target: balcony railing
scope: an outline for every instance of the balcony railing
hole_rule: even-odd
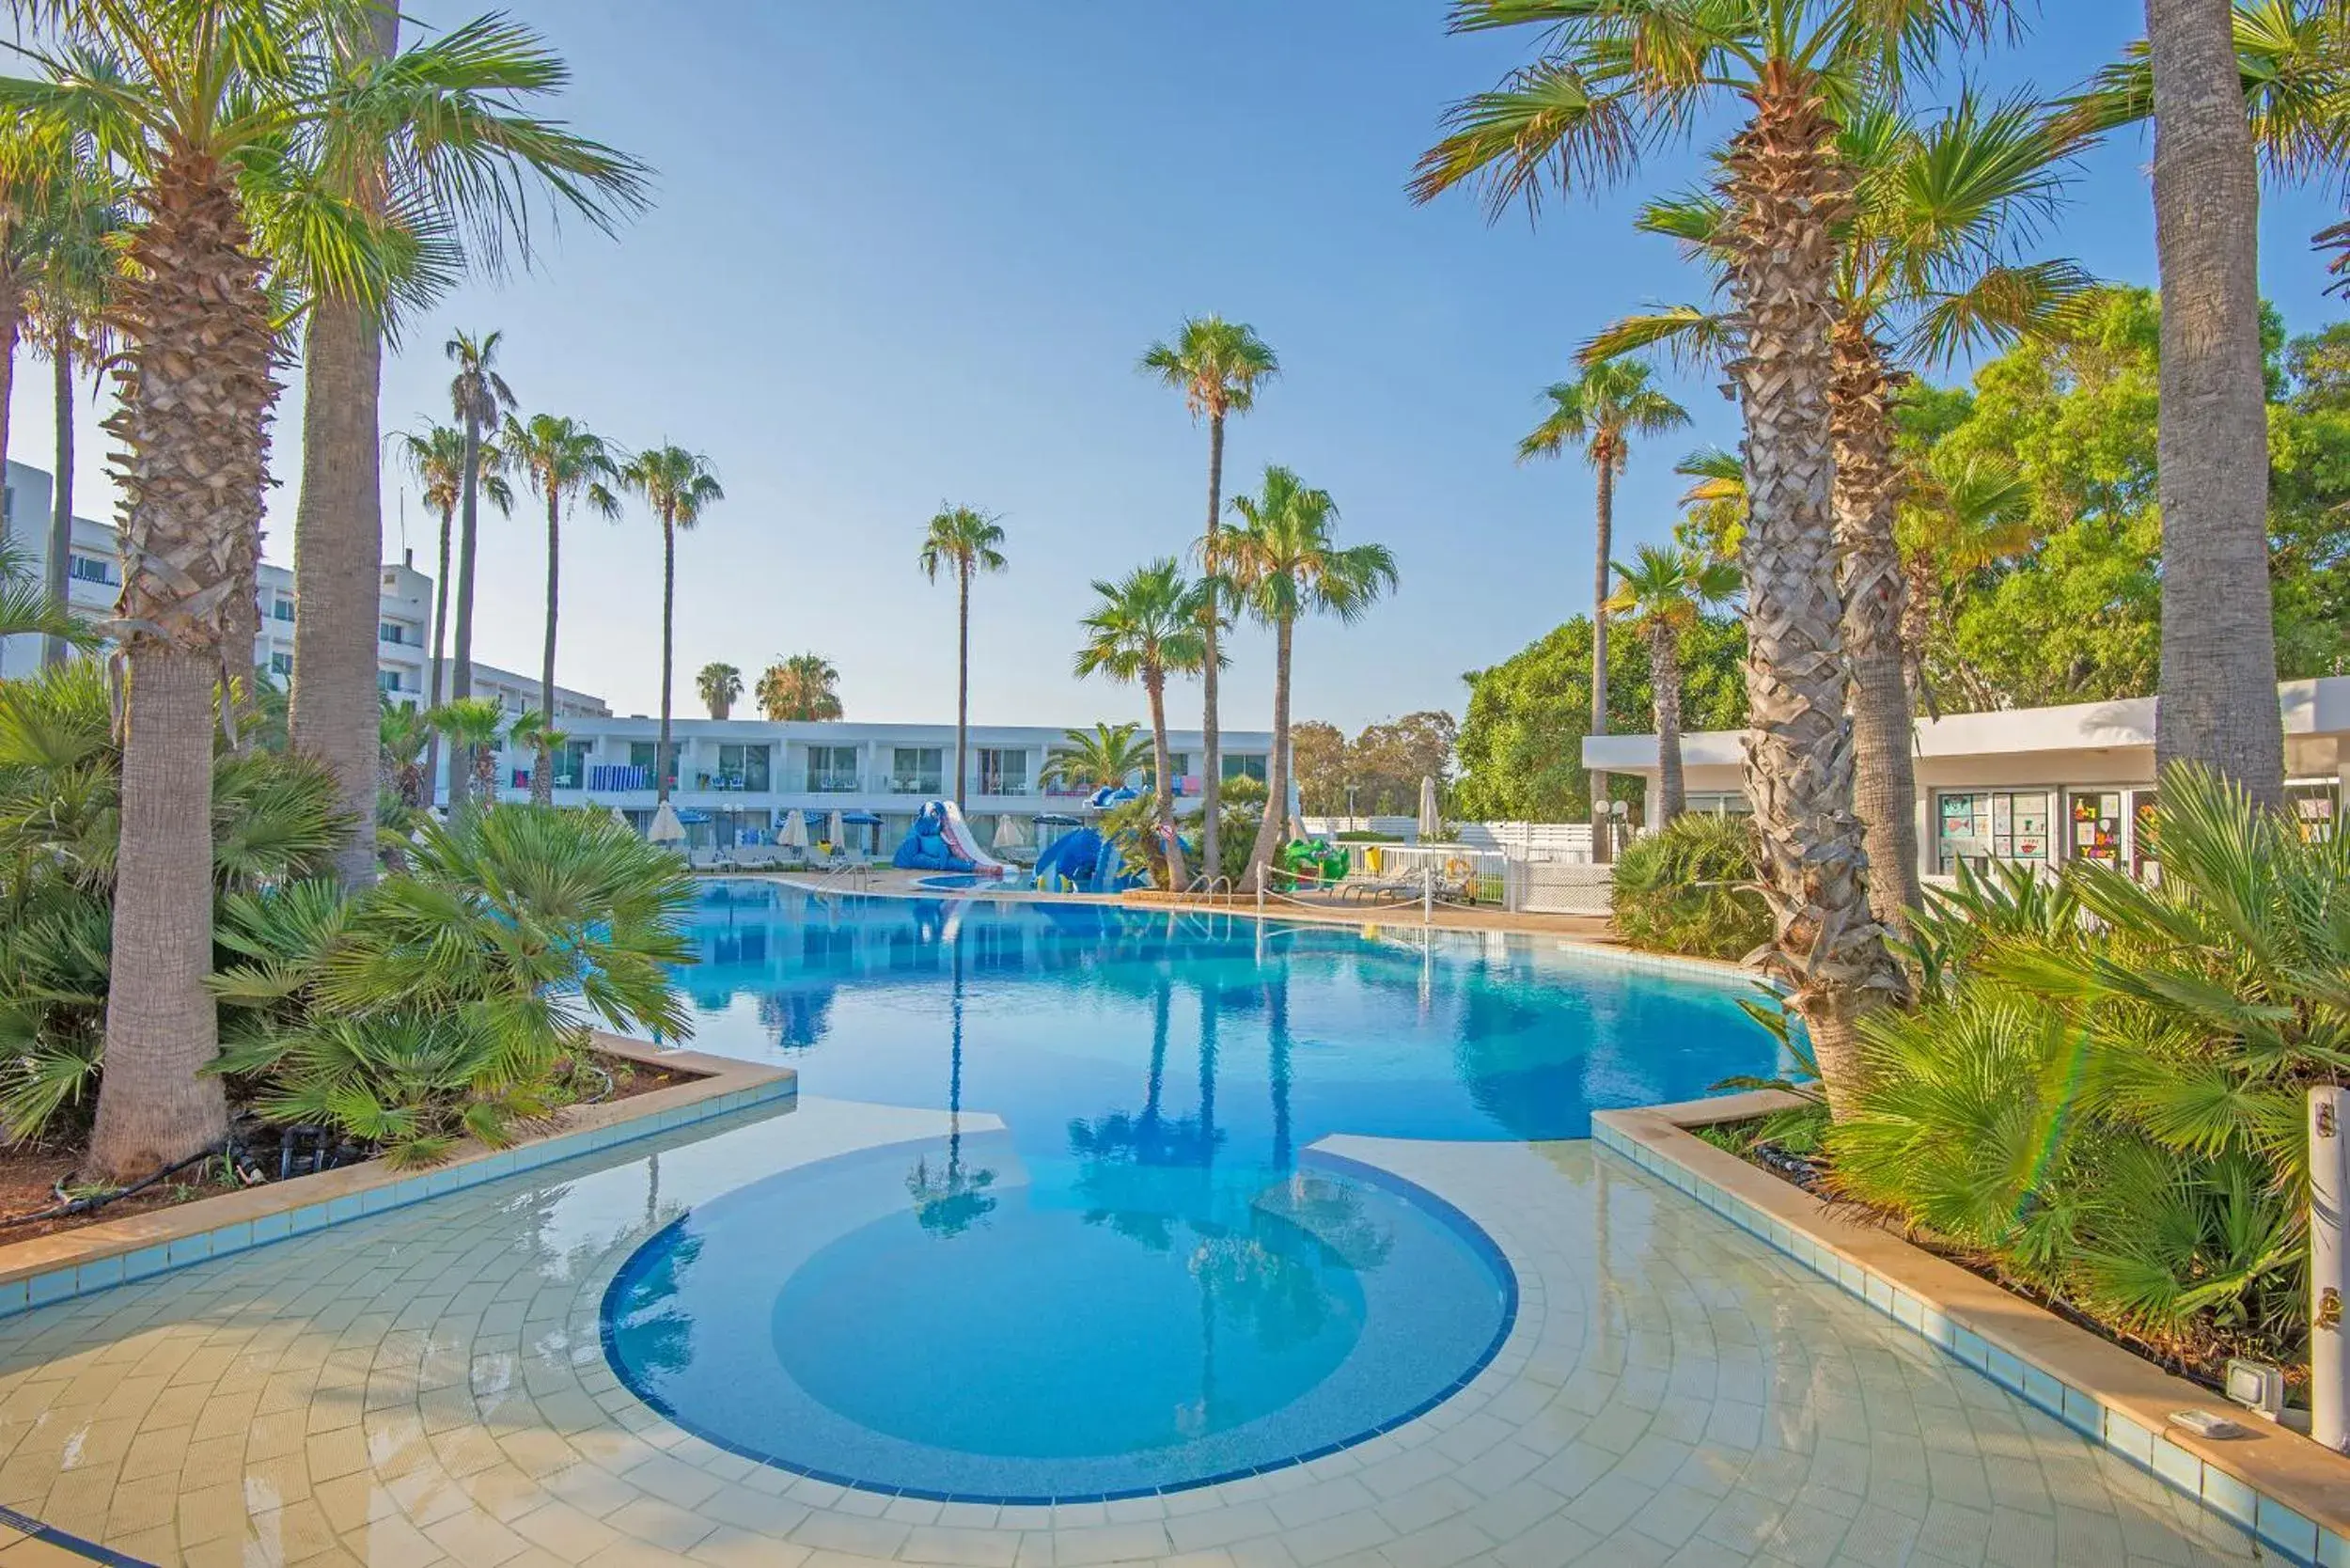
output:
[[[857,793],[862,786],[858,777],[855,774],[811,773],[806,776],[805,792],[819,794]]]
[[[770,792],[771,786],[766,776],[754,776],[741,773],[700,773],[696,776],[696,789],[720,792]]]
[[[589,791],[608,792],[651,791],[654,787],[652,768],[618,764],[596,764],[588,769]]]
[[[936,774],[907,776],[894,776],[885,780],[885,792],[901,795],[918,795],[936,797],[944,792],[943,776]]]
[[[1026,797],[1034,793],[1033,786],[1024,780],[992,780],[982,775],[976,792],[985,798],[1016,798]]]

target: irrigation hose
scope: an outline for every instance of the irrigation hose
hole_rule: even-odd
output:
[[[117,1200],[135,1194],[190,1167],[217,1156],[227,1157],[234,1144],[233,1136],[158,1170],[122,1188],[70,1200],[49,1209],[30,1214],[0,1218],[0,1230],[90,1213]]]

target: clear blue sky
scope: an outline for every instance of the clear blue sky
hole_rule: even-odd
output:
[[[1387,542],[1402,562],[1402,590],[1354,628],[1312,625],[1299,635],[1296,713],[1346,725],[1465,699],[1460,673],[1500,660],[1585,604],[1590,587],[1590,476],[1575,462],[1517,468],[1512,448],[1582,337],[1625,308],[1698,295],[1668,244],[1629,232],[1637,197],[1687,180],[1694,155],[1661,159],[1637,189],[1489,226],[1465,197],[1415,210],[1402,186],[1447,102],[1490,85],[1534,39],[1445,37],[1441,0],[1193,0],[1183,6],[1073,6],[1058,0],[838,6],[805,0],[698,0],[652,11],[615,0],[524,0],[513,7],[573,62],[571,118],[659,168],[659,206],[613,243],[572,224],[532,276],[469,288],[413,327],[384,381],[387,426],[445,415],[448,329],[505,329],[504,368],[527,410],[569,414],[631,447],[671,439],[709,453],[730,496],[681,548],[678,703],[692,707],[691,672],[716,657],[754,673],[771,655],[816,649],[838,665],[852,718],[938,720],[953,713],[953,594],[918,577],[913,558],[926,519],[943,497],[1003,512],[1012,567],[975,593],[974,719],[1068,724],[1142,714],[1139,697],[1067,675],[1089,581],[1186,546],[1202,525],[1205,439],[1173,397],[1133,373],[1136,353],[1188,314],[1214,310],[1255,324],[1287,369],[1229,439],[1228,491],[1278,461],[1335,493],[1348,536]],[[561,680],[647,713],[658,695],[658,530],[635,512],[618,525],[582,515],[566,528]],[[2153,281],[2146,142],[2132,137],[2090,161],[2052,246],[2113,279]],[[2143,11],[2130,0],[2050,0],[2028,44],[1973,67],[1989,86],[2068,86],[2138,33]],[[542,528],[494,519],[480,549],[481,657],[535,671],[541,630]],[[1697,430],[1638,450],[1619,498],[1619,554],[1669,530],[1678,486],[1669,464],[1692,444],[1735,440],[1734,412],[1708,382],[1677,382]],[[2264,215],[2264,282],[2296,331],[2335,318],[2305,238],[2330,216],[2322,192],[2275,192]],[[1228,724],[1269,724],[1269,643],[1246,634],[1228,684]],[[289,559],[300,415],[298,387],[281,407],[269,556]],[[46,465],[51,435],[45,374],[21,362],[13,455]],[[94,410],[84,409],[81,510],[109,507]],[[408,495],[405,541],[431,571],[436,525]],[[401,479],[386,476],[386,554],[400,549]],[[428,18],[471,14],[434,0]]]

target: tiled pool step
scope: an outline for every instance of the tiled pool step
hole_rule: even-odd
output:
[[[2264,1422],[2211,1395],[1885,1232],[1867,1233],[1868,1250],[1895,1257],[1895,1269],[1856,1258],[1826,1236],[1859,1230],[1813,1198],[1691,1135],[1684,1126],[1732,1119],[1716,1101],[1594,1114],[1592,1137],[1597,1145],[1652,1173],[2091,1440],[2254,1533],[2266,1549],[2292,1562],[2326,1568],[2350,1568],[2350,1461]],[[2041,1338],[2076,1337],[2060,1356],[2020,1355],[1975,1330],[1992,1328],[1935,1288],[1963,1282],[1999,1294],[2008,1319],[2037,1319],[2031,1329]],[[2165,1409],[2208,1408],[2239,1419],[2253,1435],[2248,1438],[2175,1440],[2161,1424]],[[2065,1370],[2126,1356],[2138,1398],[2099,1391],[2043,1362],[2062,1360]],[[2143,1394],[2150,1375],[2176,1388],[2151,1404]],[[2202,1450],[2232,1447],[2232,1465]]]

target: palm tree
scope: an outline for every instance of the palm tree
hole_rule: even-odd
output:
[[[69,612],[64,601],[51,594],[30,569],[24,553],[5,536],[0,534],[0,640],[24,635],[60,639],[75,646],[89,646],[96,642],[95,635]]]
[[[478,337],[459,330],[445,345],[445,353],[459,368],[450,384],[451,406],[462,435],[459,467],[459,532],[453,662],[449,690],[450,700],[471,696],[473,657],[473,603],[478,503],[485,468],[484,446],[516,399],[494,367],[503,333],[494,330]],[[470,760],[462,751],[452,751],[449,769],[452,808],[460,792],[459,777],[468,771]]]
[[[664,540],[663,642],[659,740],[656,754],[656,799],[667,800],[674,765],[670,738],[672,706],[675,548],[677,532],[693,528],[709,507],[724,499],[724,492],[708,459],[673,445],[642,451],[630,460],[618,476],[623,486],[639,495],[661,521]]]
[[[1749,635],[1748,793],[1755,806],[1761,882],[1775,912],[1774,964],[1794,980],[1789,1003],[1807,1023],[1833,1109],[1842,1113],[1860,1066],[1857,1017],[1901,983],[1870,909],[1845,722],[1840,593],[1828,493],[1835,460],[1827,410],[1837,262],[1835,226],[1848,207],[1848,180],[1836,156],[1834,106],[1898,95],[1902,70],[2013,13],[2012,0],[1917,0],[1898,6],[1855,5],[1843,0],[1721,0],[1697,7],[1668,0],[1455,0],[1450,26],[1466,33],[1530,24],[1545,28],[1543,55],[1496,88],[1453,106],[1444,137],[1421,158],[1412,191],[1422,201],[1459,186],[1480,186],[1493,216],[1525,199],[1531,211],[1547,182],[1576,190],[1630,174],[1644,149],[1706,124],[1718,105],[1745,117],[1722,161],[1728,284],[1739,353],[1731,367],[1745,418],[1749,522],[1742,551]]]
[[[1227,609],[1215,586],[1223,580],[1220,543],[1223,523],[1222,475],[1226,417],[1251,411],[1258,388],[1279,374],[1277,356],[1248,324],[1212,315],[1185,319],[1172,342],[1157,341],[1142,355],[1137,369],[1183,394],[1193,420],[1207,419],[1210,432],[1207,505],[1201,554],[1204,579],[1212,588],[1203,608],[1203,817],[1201,851],[1204,864],[1212,870],[1220,865],[1221,751],[1217,683],[1224,660],[1218,645]]]
[[[452,772],[449,786],[451,818],[471,808],[475,802],[492,806],[496,800],[496,749],[509,729],[507,714],[497,699],[486,697],[456,698],[428,712],[427,720],[451,744]],[[457,760],[467,759],[468,770],[462,776],[455,771]]]
[[[1138,568],[1118,582],[1094,581],[1097,605],[1082,621],[1088,639],[1075,657],[1074,672],[1080,679],[1099,674],[1115,682],[1142,683],[1148,698],[1152,730],[1153,787],[1157,821],[1168,833],[1169,885],[1178,889],[1187,884],[1178,835],[1166,717],[1165,690],[1167,676],[1198,672],[1206,664],[1208,636],[1202,622],[1206,586],[1186,581],[1177,559],[1165,557]]]
[[[548,710],[527,710],[514,717],[508,731],[510,744],[530,748],[534,755],[530,797],[533,806],[552,805],[553,778],[553,755],[570,740],[569,733],[555,728],[552,712]]]
[[[1230,507],[1245,524],[1226,537],[1223,557],[1235,599],[1256,620],[1274,629],[1277,637],[1273,753],[1267,806],[1251,855],[1248,877],[1267,872],[1287,831],[1289,810],[1291,694],[1294,623],[1301,615],[1327,614],[1348,623],[1359,618],[1381,594],[1394,588],[1399,577],[1392,553],[1380,544],[1337,546],[1332,531],[1339,511],[1327,492],[1305,486],[1292,470],[1268,464],[1259,494],[1234,496]]]
[[[0,451],[5,451],[16,352],[44,259],[51,254],[54,240],[53,223],[60,204],[72,205],[75,189],[99,170],[87,134],[57,117],[18,110],[0,115]]]
[[[404,812],[421,814],[429,805],[430,778],[422,760],[436,731],[428,710],[379,698],[379,757],[384,785],[389,787]]]
[[[2094,280],[2070,260],[2018,260],[2007,242],[2056,212],[2062,166],[2082,143],[2077,118],[2017,99],[1989,105],[1966,92],[1953,108],[1921,126],[1881,102],[1851,112],[1839,133],[1836,150],[1856,186],[1841,239],[1827,404],[1836,457],[1832,496],[1851,693],[1856,808],[1863,824],[1872,914],[1892,931],[1906,931],[1907,912],[1921,904],[1913,760],[1915,706],[1903,638],[1905,584],[1896,525],[1909,472],[1897,453],[1892,403],[1910,365],[1945,364],[1963,352],[2071,336]],[[1585,352],[1595,356],[1669,338],[1688,358],[1721,357],[1732,334],[1684,310],[1632,318],[1603,332]],[[1720,271],[1730,264],[1726,206],[1709,192],[1650,204],[1639,227],[1677,238]]]
[[[1091,732],[1073,729],[1065,732],[1066,744],[1048,754],[1040,775],[1040,782],[1083,792],[1118,788],[1151,764],[1153,753],[1151,744],[1138,738],[1139,725],[1097,723]]]
[[[959,623],[958,664],[958,698],[953,798],[959,808],[964,802],[965,791],[969,661],[970,586],[975,572],[1000,572],[1008,564],[1000,548],[1006,536],[996,517],[969,507],[943,504],[931,520],[917,559],[926,578],[934,583],[943,569],[953,572],[958,588]]]
[[[1593,596],[1590,734],[1608,733],[1607,672],[1607,611],[1615,479],[1627,464],[1632,437],[1662,434],[1688,423],[1687,410],[1651,384],[1650,367],[1629,359],[1607,359],[1588,366],[1575,380],[1552,384],[1543,394],[1549,406],[1544,417],[1518,445],[1519,462],[1560,456],[1571,443],[1578,443],[1596,476],[1595,525],[1597,564]],[[1606,775],[1594,773],[1590,782],[1594,857],[1607,859]]]
[[[1653,707],[1659,749],[1660,810],[1651,828],[1668,824],[1686,809],[1680,732],[1683,676],[1679,649],[1681,636],[1696,624],[1704,606],[1731,598],[1739,586],[1735,568],[1724,561],[1703,557],[1687,549],[1642,546],[1633,566],[1613,565],[1620,583],[1606,604],[1609,612],[1626,617],[1634,632],[1646,636],[1650,647]]]
[[[741,671],[737,666],[722,662],[713,662],[705,666],[697,674],[696,682],[697,692],[713,720],[724,721],[728,718],[732,705],[741,696],[744,688]]]
[[[435,708],[449,695],[445,677],[445,654],[449,627],[451,547],[457,511],[462,498],[466,444],[463,431],[454,427],[430,424],[423,431],[400,431],[394,438],[401,460],[418,484],[422,502],[439,516],[440,524],[430,685],[423,706]],[[478,443],[475,477],[478,490],[502,514],[510,516],[514,496],[504,474],[504,460],[494,441],[485,439]],[[435,730],[430,738],[424,768],[428,781],[438,776],[439,735]]]
[[[1978,575],[2029,550],[2039,538],[2029,479],[2013,463],[1978,455],[1956,461],[1938,448],[1912,466],[1904,490],[1899,525],[1906,575],[1901,641],[1919,702],[1931,713],[1935,711],[1935,697],[1926,664],[1936,622],[1947,624],[1953,615],[1954,589],[1972,584]],[[1996,706],[1996,693],[1963,664],[1955,669],[1972,710]]]
[[[69,596],[74,467],[76,357],[94,364],[109,356],[113,340],[107,316],[118,302],[118,243],[128,222],[119,189],[84,137],[64,137],[61,144],[72,149],[50,174],[46,199],[39,210],[38,259],[17,272],[31,287],[24,297],[52,365],[55,444],[46,579],[49,591],[62,604]],[[69,642],[55,636],[43,639],[42,663],[55,665],[68,658]]]
[[[306,235],[290,246],[273,234],[272,254],[309,300],[304,344],[303,476],[292,533],[297,600],[290,729],[294,746],[323,760],[337,775],[355,821],[368,822],[375,794],[377,664],[375,625],[382,563],[380,378],[384,324],[419,309],[455,281],[466,260],[494,275],[510,243],[526,262],[532,250],[534,196],[544,196],[607,230],[646,200],[644,166],[526,109],[563,88],[569,70],[528,27],[494,15],[442,31],[401,52],[398,0],[333,7],[318,43],[345,83],[304,132],[316,141],[321,183],[349,207],[390,227],[409,251],[398,297],[387,301],[352,289],[332,255],[319,257]],[[337,861],[343,881],[357,884],[375,873],[372,835],[356,831]]]
[[[609,444],[574,419],[541,414],[525,422],[508,415],[498,443],[508,461],[528,476],[546,507],[547,548],[546,610],[541,675],[540,717],[531,787],[533,804],[551,804],[553,773],[548,734],[555,713],[555,679],[559,602],[559,541],[561,513],[582,497],[605,519],[617,519],[621,509],[606,480],[617,479],[618,471]]]
[[[107,1055],[87,1173],[111,1180],[135,1178],[217,1143],[227,1125],[221,1081],[202,1071],[217,1053],[217,1017],[206,982],[212,959],[211,771],[216,679],[249,657],[270,414],[277,398],[278,317],[269,279],[336,274],[379,309],[421,259],[414,237],[343,195],[314,133],[372,80],[335,46],[349,8],[275,0],[190,0],[167,6],[128,6],[110,0],[26,0],[41,26],[19,50],[42,74],[0,79],[0,122],[19,115],[53,120],[94,138],[121,185],[133,226],[124,251],[121,318],[127,343],[117,359],[119,409],[108,425],[123,445],[125,580],[117,604],[127,694]],[[428,69],[400,78],[381,113],[434,119],[448,108],[446,78]]]
[[[809,651],[771,663],[757,683],[756,699],[770,721],[837,721],[844,716],[844,707],[837,690],[840,672],[822,656]]]

